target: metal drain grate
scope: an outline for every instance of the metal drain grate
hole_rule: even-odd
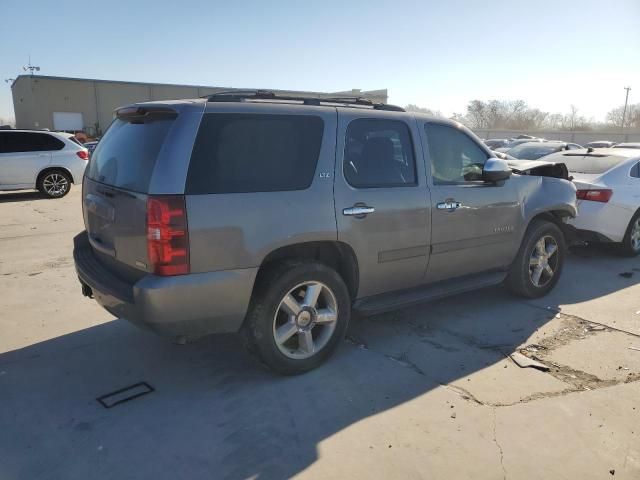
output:
[[[120,404],[153,392],[156,390],[145,382],[140,382],[135,384],[101,396],[95,399],[103,406],[108,409]]]

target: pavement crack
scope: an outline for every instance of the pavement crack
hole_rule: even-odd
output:
[[[439,384],[442,386],[452,391],[457,394],[463,399],[479,405],[486,406],[493,406],[483,402],[476,397],[471,392],[464,388],[455,385],[443,384]]]
[[[500,457],[500,464],[502,469],[503,475],[503,479],[506,480],[507,476],[506,470],[504,464],[504,452],[500,444],[497,439],[496,429],[497,419],[496,407],[492,407],[493,417],[493,441],[497,447],[499,451]]]

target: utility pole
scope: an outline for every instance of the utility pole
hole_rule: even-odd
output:
[[[626,113],[628,101],[629,92],[631,89],[631,87],[624,87],[624,88],[626,91],[625,105],[624,105],[622,121],[622,129],[624,132],[624,127],[625,123]]]

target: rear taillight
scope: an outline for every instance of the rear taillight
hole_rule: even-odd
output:
[[[578,200],[585,200],[594,201],[598,202],[605,203],[609,201],[613,193],[611,189],[591,189],[589,190],[577,190],[576,195]]]
[[[81,150],[76,152],[77,156],[83,160],[89,160],[89,156],[88,151],[84,150]]]
[[[189,274],[189,244],[185,200],[184,196],[162,195],[164,196],[150,196],[147,201],[147,247],[151,270],[158,275],[167,276]]]

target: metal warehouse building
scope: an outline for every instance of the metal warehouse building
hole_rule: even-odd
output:
[[[76,131],[84,131],[91,135],[100,135],[111,122],[115,108],[131,103],[144,101],[187,98],[195,98],[221,91],[227,91],[233,89],[220,87],[147,83],[30,75],[21,75],[12,83],[12,91],[16,124],[17,129],[30,129],[47,128],[53,130]],[[356,89],[350,91],[326,93],[314,92],[278,91],[283,94],[296,95],[304,94],[309,96],[338,95],[361,96],[376,102],[387,103],[387,90],[361,91]]]

